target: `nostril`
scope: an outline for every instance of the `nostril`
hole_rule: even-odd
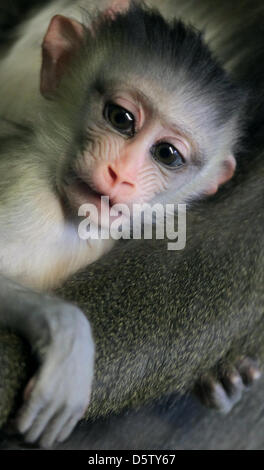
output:
[[[111,167],[112,166],[108,166],[108,171],[110,176],[113,181],[114,182],[115,182],[117,178],[117,174],[115,172]]]
[[[111,180],[111,185],[119,186],[125,187],[134,188],[135,185],[133,181],[128,178],[121,172],[117,171],[117,172],[109,165],[107,168],[109,176],[110,176]]]
[[[122,181],[122,184],[127,187],[130,188],[134,188],[135,184],[134,186],[134,183],[126,181]]]

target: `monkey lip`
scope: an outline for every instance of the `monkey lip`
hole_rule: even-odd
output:
[[[110,216],[109,212],[113,204],[110,199],[106,200],[101,198],[106,195],[98,193],[91,188],[86,182],[79,178],[78,177],[78,181],[74,181],[70,183],[65,186],[65,192],[69,203],[73,210],[77,210],[78,211],[81,206],[85,204],[93,205],[94,210],[87,208],[87,214],[93,222],[97,225],[102,226],[106,226],[121,216]]]
[[[95,191],[83,180],[79,179],[79,180],[72,183],[67,186],[66,190],[67,196],[71,205],[75,208],[79,208],[83,204],[93,204],[100,212],[101,204],[107,204],[101,199],[104,195],[99,193]],[[109,201],[109,205],[111,208],[111,201]]]

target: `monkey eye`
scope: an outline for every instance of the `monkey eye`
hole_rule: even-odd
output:
[[[115,129],[121,133],[131,137],[135,135],[135,119],[132,113],[120,106],[113,103],[107,103],[104,109],[103,114],[105,118]]]
[[[158,161],[160,163],[171,168],[177,168],[182,166],[185,162],[184,158],[183,158],[179,152],[174,146],[170,144],[165,142],[162,142],[155,145],[151,148],[151,153],[154,159]]]

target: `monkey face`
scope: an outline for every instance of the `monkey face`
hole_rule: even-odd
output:
[[[103,88],[93,89],[82,119],[82,127],[75,144],[74,157],[64,169],[67,183],[64,187],[65,196],[71,208],[76,212],[83,203],[93,203],[100,214],[101,208],[101,196],[108,196],[110,206],[117,204],[125,204],[130,210],[134,202],[138,204],[162,202],[182,203],[191,193],[191,187],[197,175],[201,173],[207,163],[202,145],[202,136],[206,141],[206,137],[200,130],[199,120],[189,119],[190,110],[176,99],[170,103],[168,97],[160,91],[160,102],[158,108],[154,96],[156,92],[154,83],[136,88],[131,83],[118,81],[105,84]],[[215,182],[216,189],[222,177],[225,182],[225,175],[234,171],[233,156],[224,160],[227,167],[224,175],[224,166],[217,172],[214,167],[216,178],[206,182],[206,189],[212,188]],[[177,121],[177,115],[182,116]]]
[[[134,7],[127,12],[99,22],[94,31],[87,31],[73,20],[56,16],[52,21],[44,42],[44,53],[43,69],[46,89],[59,86],[59,94],[62,98],[58,100],[62,119],[60,135],[67,129],[67,137],[70,141],[58,165],[58,187],[67,203],[75,211],[85,202],[92,203],[99,209],[101,196],[107,196],[111,205],[122,203],[129,207],[134,203],[159,202],[180,204],[203,194],[212,194],[233,175],[235,164],[233,146],[237,139],[237,125],[239,113],[234,112],[236,97],[233,86],[218,63],[214,60],[199,34],[179,21],[170,26],[161,17],[140,7]],[[69,70],[64,74],[72,55],[76,55]],[[137,34],[132,39],[129,29],[133,27]],[[160,36],[152,35],[157,27]],[[55,63],[54,74],[50,65]],[[54,75],[56,80],[49,79]]]
[[[93,111],[93,120],[89,118],[81,138],[81,149],[77,150],[77,157],[71,165],[72,176],[65,188],[70,205],[76,209],[85,202],[91,202],[99,207],[100,201],[100,196],[108,196],[110,205],[119,204],[127,204],[129,208],[134,203],[143,203],[151,201],[155,196],[167,190],[171,184],[180,186],[184,181],[186,173],[191,162],[191,144],[183,134],[164,122],[138,90],[132,89],[123,89],[119,86],[117,90],[105,94],[90,102],[90,107]]]

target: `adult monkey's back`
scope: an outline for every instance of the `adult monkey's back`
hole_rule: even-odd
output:
[[[182,390],[193,383],[199,366],[201,372],[212,366],[216,360],[225,355],[232,346],[234,340],[238,339],[242,332],[252,330],[256,321],[261,318],[263,311],[263,239],[263,191],[261,185],[263,174],[262,156],[256,152],[261,143],[255,131],[254,139],[256,143],[251,145],[249,158],[244,160],[242,171],[230,189],[223,192],[221,198],[205,206],[204,212],[193,214],[194,226],[190,228],[188,246],[190,250],[183,265],[181,261],[186,254],[181,254],[175,259],[163,249],[155,252],[155,256],[146,254],[146,261],[151,261],[152,267],[146,266],[144,292],[148,306],[153,299],[153,287],[158,288],[157,305],[157,313],[152,308],[152,315],[145,310],[143,320],[147,322],[141,337],[139,330],[137,341],[143,340],[141,346],[147,343],[146,334],[155,320],[160,334],[160,349],[153,349],[153,340],[147,353],[153,361],[163,353],[163,376],[160,380],[160,393],[167,387]],[[149,372],[154,373],[154,382],[160,374],[160,369],[155,379],[156,362],[142,365],[142,360],[138,369],[133,370],[124,383],[131,386],[134,377],[135,382],[132,396],[142,398],[142,385],[137,389],[138,378],[143,368],[146,382]],[[127,389],[122,396],[118,387],[112,384],[111,376],[107,376],[112,388],[112,398],[116,407],[124,399],[128,399]],[[261,334],[259,328],[256,336],[249,335],[249,343],[254,343],[250,350],[245,350],[246,354],[257,352],[256,347]],[[135,317],[128,315],[124,319],[131,326],[141,324],[135,321]],[[152,378],[149,396],[154,396]],[[114,273],[118,273],[119,265],[115,264],[113,268]],[[167,354],[168,348],[174,348],[170,358]],[[248,12],[244,12],[246,17],[240,16],[245,24]],[[140,293],[140,283],[133,288]],[[244,55],[242,63],[250,65]],[[133,278],[137,268],[133,264]],[[172,324],[176,328],[167,333]],[[94,272],[100,274],[100,266]],[[146,287],[149,279],[150,290]],[[119,305],[120,310],[127,305]],[[134,352],[139,348],[134,344]],[[251,39],[254,30],[249,32]],[[171,275],[165,272],[165,266]],[[155,275],[159,270],[159,278]],[[165,311],[164,318],[160,317]],[[173,265],[169,264],[173,258]],[[118,394],[121,399],[117,400]]]

